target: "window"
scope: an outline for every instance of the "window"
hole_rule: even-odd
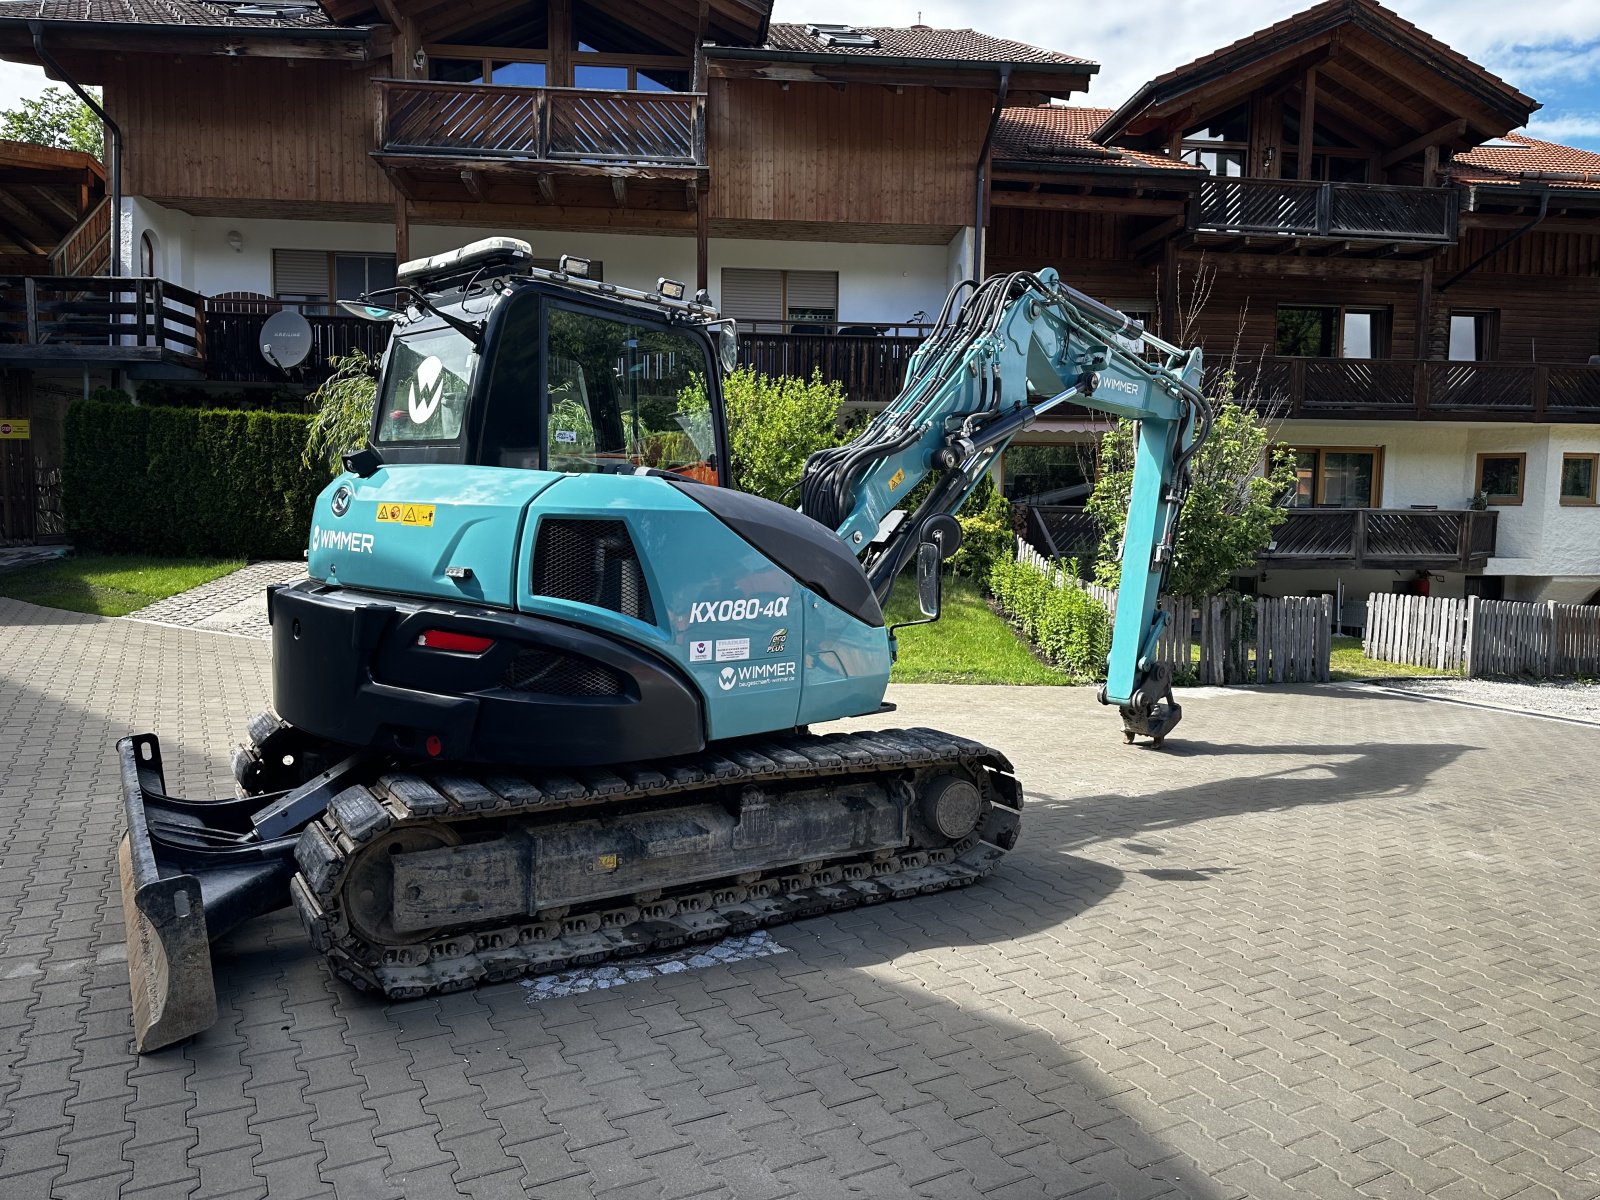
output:
[[[674,471],[708,482],[716,482],[714,433],[703,385],[709,366],[701,343],[681,332],[652,329],[562,307],[548,311],[548,365],[547,468],[556,471],[634,470],[638,466]]]
[[[1481,453],[1477,456],[1476,491],[1487,495],[1487,503],[1494,505],[1521,505],[1523,498],[1526,458],[1525,453]]]
[[[1381,504],[1382,452],[1380,448],[1297,448],[1292,450],[1297,480],[1288,498],[1289,507],[1376,508]]]
[[[1573,454],[1563,454],[1560,482],[1560,504],[1570,506],[1594,505],[1596,501],[1597,466],[1600,466],[1600,455],[1587,453]]]
[[[367,292],[394,286],[396,266],[394,255],[275,249],[273,253],[273,294],[278,300],[299,303],[311,312],[326,312],[328,300],[357,299]]]
[[[1240,105],[1229,111],[1213,118],[1204,126],[1189,129],[1185,134],[1182,146],[1182,157],[1184,161],[1202,166],[1215,176],[1241,177],[1251,173],[1247,168],[1250,136],[1248,105]]]
[[[147,230],[141,234],[140,243],[140,273],[146,277],[156,277],[156,249],[153,234]]]
[[[1334,358],[1336,349],[1340,357],[1364,359],[1386,357],[1389,351],[1388,339],[1389,319],[1387,310],[1312,306],[1281,306],[1277,313],[1276,353],[1280,356]]]
[[[829,271],[773,270],[724,268],[721,274],[721,296],[720,311],[758,330],[803,333],[830,333],[838,321],[838,273]]]
[[[385,442],[433,441],[456,438],[460,433],[469,388],[478,359],[476,349],[464,335],[448,327],[396,337],[385,379],[379,440]]]
[[[491,68],[491,82],[498,85],[509,86],[526,86],[533,87],[544,86],[546,81],[546,67],[544,63],[513,62],[494,61]]]
[[[1483,361],[1492,357],[1494,327],[1496,314],[1490,311],[1471,311],[1453,310],[1450,315],[1449,336],[1449,359],[1460,361]]]

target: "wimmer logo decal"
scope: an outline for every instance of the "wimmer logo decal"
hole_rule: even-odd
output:
[[[773,662],[736,667],[724,667],[718,674],[718,685],[724,692],[740,688],[760,687],[793,682],[797,679],[797,663],[793,661]]]
[[[411,384],[408,396],[408,411],[413,424],[424,424],[434,416],[441,403],[443,383],[443,363],[437,356],[430,356],[418,366],[415,378]]]
[[[374,534],[346,531],[323,530],[313,525],[310,544],[310,550],[344,550],[349,552],[370,554],[374,552]]]

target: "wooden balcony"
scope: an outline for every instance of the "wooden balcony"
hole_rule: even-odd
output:
[[[1273,532],[1273,540],[1259,558],[1260,565],[1277,569],[1367,569],[1481,571],[1495,552],[1498,514],[1495,510],[1291,508]],[[1100,535],[1097,523],[1080,507],[1028,506],[1026,521],[1026,539],[1049,558],[1091,560],[1097,552]]]
[[[261,331],[270,313],[263,311],[236,311],[237,301],[210,304],[205,317],[206,378],[217,381],[243,383],[295,383],[315,388],[330,376],[329,357],[346,355],[359,349],[375,360],[381,355],[390,337],[391,325],[346,315],[305,313],[312,335],[312,348],[302,366],[285,371],[266,362],[261,352]],[[271,304],[273,311],[290,305]]]
[[[893,399],[903,385],[909,360],[926,336],[921,327],[860,324],[841,327],[855,332],[826,333],[741,331],[739,335],[740,363],[768,375],[808,378],[819,370],[825,380],[840,383],[849,403],[884,404]]]
[[[376,79],[378,147],[374,155],[403,193],[416,200],[525,203],[531,185],[546,204],[581,205],[612,202],[628,207],[628,190],[635,185],[669,193],[680,209],[694,205],[694,188],[703,184],[706,162],[705,94],[507,86]],[[645,207],[666,207],[658,197]]]
[[[1495,551],[1498,515],[1494,510],[1292,508],[1273,532],[1273,540],[1259,558],[1262,565],[1278,569],[1311,568],[1481,571]]]
[[[198,378],[205,355],[205,297],[160,279],[93,276],[0,276],[0,366],[35,368],[119,368],[143,378]]]
[[[1457,240],[1458,193],[1454,189],[1249,178],[1212,178],[1204,180],[1190,207],[1190,228],[1194,233],[1236,236],[1265,235],[1278,238],[1343,240],[1384,244],[1407,243],[1448,246]]]
[[[1234,363],[1212,362],[1212,393],[1222,370],[1234,370],[1240,399],[1259,410],[1278,417],[1317,419],[1388,420],[1432,419],[1507,421],[1600,422],[1600,366],[1581,364],[1294,358],[1268,356]]]

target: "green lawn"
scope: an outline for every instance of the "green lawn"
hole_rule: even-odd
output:
[[[1332,648],[1330,661],[1331,677],[1334,681],[1342,681],[1401,676],[1432,677],[1447,676],[1453,673],[1435,669],[1368,659],[1363,655],[1361,639],[1347,636],[1335,636],[1332,640]]]
[[[898,631],[899,656],[890,679],[899,683],[1028,684],[1062,685],[1077,682],[1068,674],[1042,663],[1012,630],[992,611],[978,585],[965,579],[946,578],[942,616],[937,623]],[[908,573],[898,582],[885,614],[890,624],[919,618],[914,577]]]
[[[106,616],[121,616],[166,597],[210,581],[245,566],[242,560],[168,559],[143,556],[115,556],[90,554],[0,573],[0,595],[47,607]]]

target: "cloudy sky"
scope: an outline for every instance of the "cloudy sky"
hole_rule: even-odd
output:
[[[774,19],[788,21],[851,21],[861,24],[907,25],[919,20],[934,26],[969,27],[1094,59],[1103,65],[1086,99],[1114,107],[1146,79],[1309,6],[1309,0],[1128,0],[1114,5],[1048,0],[777,0]],[[1535,135],[1600,151],[1600,1],[1587,0],[1392,0],[1388,6],[1544,103],[1529,131]],[[40,71],[0,62],[0,108],[47,85]]]

